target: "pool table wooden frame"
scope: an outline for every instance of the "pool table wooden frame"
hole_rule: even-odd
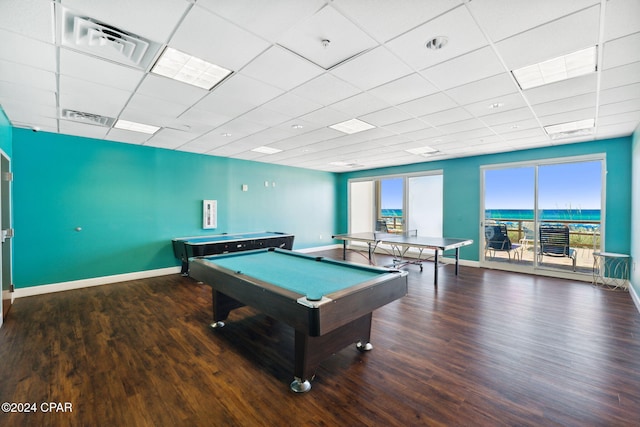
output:
[[[374,310],[406,295],[408,291],[407,272],[360,265],[319,257],[314,257],[285,250],[271,248],[241,253],[245,256],[251,252],[275,251],[287,256],[306,257],[311,262],[324,262],[337,264],[352,268],[383,271],[378,277],[326,295],[320,301],[310,301],[303,295],[247,275],[227,269],[203,259],[191,259],[190,276],[212,287],[213,305],[213,327],[220,327],[233,309],[246,305],[257,309],[273,318],[292,326],[295,331],[295,348],[294,381],[290,387],[295,391],[307,391],[310,387],[309,379],[321,361],[352,343],[357,343],[360,350],[370,350],[371,321]]]

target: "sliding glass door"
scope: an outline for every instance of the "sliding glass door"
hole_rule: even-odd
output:
[[[591,275],[593,263],[593,251],[602,250],[604,227],[603,209],[605,193],[603,189],[604,175],[604,158],[594,157],[585,157],[524,164],[495,166],[483,168],[483,207],[481,211],[482,264],[489,267],[520,271],[546,270]]]

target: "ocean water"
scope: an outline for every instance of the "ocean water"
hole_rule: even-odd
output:
[[[381,216],[386,217],[402,217],[403,215],[403,210],[401,209],[381,209]]]
[[[566,221],[570,220],[581,221],[592,221],[599,222],[601,219],[601,211],[598,209],[543,209],[539,211],[539,218],[544,221],[553,220],[561,220]],[[489,209],[485,211],[485,218],[490,219],[528,220],[534,220],[534,210],[518,209]]]

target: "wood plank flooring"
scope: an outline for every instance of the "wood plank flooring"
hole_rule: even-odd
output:
[[[608,291],[583,283],[466,267],[455,277],[452,265],[440,267],[439,286],[434,289],[432,265],[426,265],[422,274],[416,266],[409,266],[409,295],[374,312],[372,335],[373,351],[362,354],[351,345],[320,364],[310,392],[298,395],[288,390],[293,371],[293,330],[248,307],[233,311],[224,329],[214,331],[208,328],[211,316],[211,288],[190,279],[175,275],[18,299],[0,331],[0,402],[37,403],[37,413],[0,413],[0,426],[438,426],[637,426],[640,421],[640,317],[628,293]],[[73,412],[42,412],[42,402],[71,403]],[[340,258],[341,250],[318,253]],[[351,254],[354,262],[364,262],[362,256]]]

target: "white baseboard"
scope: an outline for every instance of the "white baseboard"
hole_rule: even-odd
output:
[[[169,267],[167,268],[129,273],[107,276],[50,284],[20,288],[16,288],[13,294],[13,299],[49,293],[58,292],[108,284],[116,283],[125,281],[142,279],[180,273],[180,267]]]
[[[635,288],[629,280],[628,287],[629,292],[638,312],[640,312],[640,297],[636,292]]]
[[[324,246],[307,248],[301,249],[295,249],[294,252],[305,253],[310,253],[320,251],[330,250],[337,249],[341,249],[343,245],[339,244],[331,244],[333,245],[328,245]]]

